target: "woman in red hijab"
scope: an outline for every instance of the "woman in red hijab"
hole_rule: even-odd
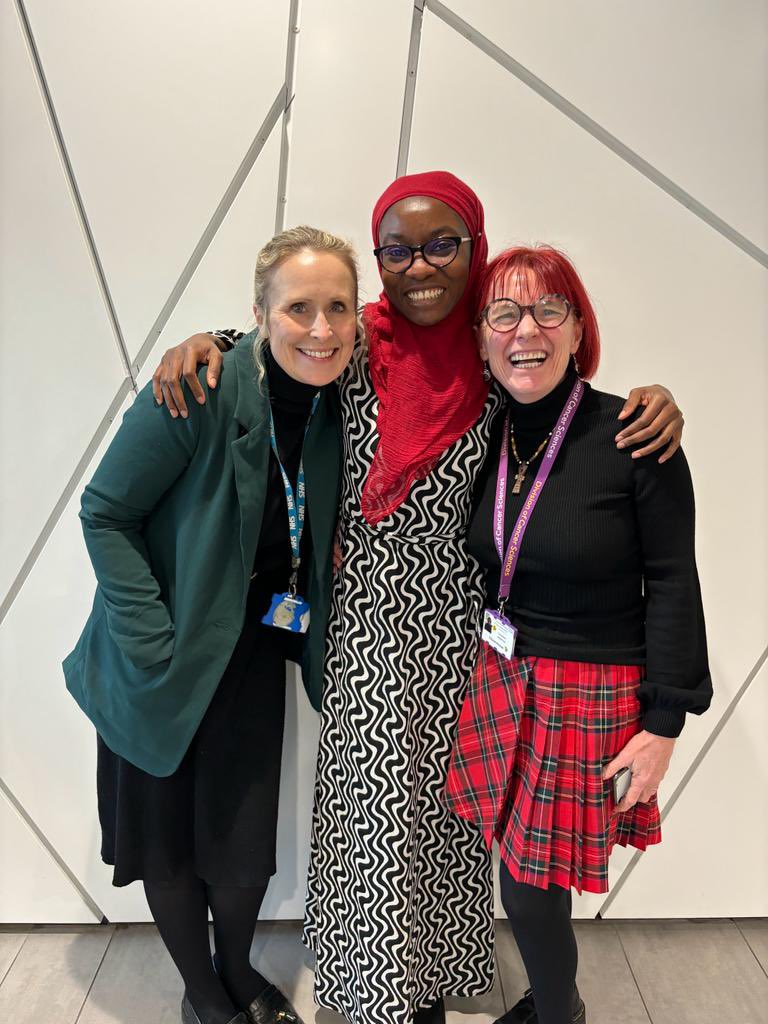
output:
[[[340,516],[343,563],[336,575],[330,623],[311,848],[305,940],[316,953],[315,1000],[357,1024],[421,1024],[445,1021],[443,996],[474,996],[492,988],[494,914],[491,860],[480,832],[444,808],[441,801],[455,728],[477,646],[476,626],[483,596],[479,567],[466,550],[465,539],[473,485],[485,457],[491,423],[501,402],[484,377],[472,326],[479,279],[488,257],[482,205],[472,189],[449,173],[435,172],[399,178],[380,197],[373,214],[373,238],[384,289],[379,301],[364,308],[369,354],[340,384],[346,453]],[[174,411],[184,407],[179,382],[182,368],[197,398],[196,363],[209,362],[209,379],[218,375],[219,355],[210,337],[196,336],[167,355],[155,375],[156,396]],[[661,433],[659,446],[680,433],[679,409],[657,388],[644,418],[653,424],[639,439]]]

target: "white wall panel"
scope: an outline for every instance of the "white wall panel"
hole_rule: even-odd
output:
[[[143,0],[127,5],[116,0],[89,0],[73,5],[41,0],[29,0],[27,6],[72,162],[129,349],[135,357],[269,109],[284,78],[289,0],[235,0],[223,6],[172,0],[159,3]]]
[[[196,332],[229,327],[247,330],[252,326],[253,273],[257,251],[274,235],[275,208],[274,197],[276,193],[280,156],[280,128],[278,124],[272,132],[260,155],[145,363],[139,377],[141,385],[149,380],[164,351]]]
[[[686,446],[697,490],[699,555],[716,691],[714,710],[685,729],[671,777],[679,777],[764,648],[768,601],[765,579],[768,554],[763,526],[768,510],[765,389],[768,367],[764,340],[768,323],[768,276],[760,266],[654,186],[433,16],[425,23],[414,126],[411,169],[446,165],[467,178],[485,201],[492,250],[514,241],[549,241],[564,246],[575,259],[596,302],[603,332],[604,358],[597,384],[610,391],[626,391],[630,386],[660,379],[671,386],[686,414]],[[723,479],[714,468],[727,465],[730,480],[749,480],[749,501],[723,502]],[[504,121],[537,126],[522,155],[514,137],[495,129]],[[734,445],[721,419],[737,412],[741,436],[750,438],[750,445]],[[718,316],[719,296],[747,294],[751,299]],[[463,75],[447,81],[442,71],[446,62],[463,68]],[[436,112],[450,110],[454,132],[447,134]],[[738,339],[739,359],[729,358],[734,339]]]
[[[4,483],[0,527],[0,601],[4,597],[124,377],[123,370],[33,72],[12,4],[3,4],[0,13],[3,135],[7,141],[0,154],[0,339],[5,385],[0,411],[0,475]]]
[[[385,5],[372,0],[335,0],[331,4],[308,0],[302,5],[295,100],[292,115],[292,142],[288,193],[287,224],[308,223],[350,237],[360,253],[363,273],[363,299],[367,301],[380,293],[380,282],[371,251],[370,222],[374,201],[395,176],[413,4],[407,0],[390,0]]]
[[[265,919],[301,919],[304,913],[305,885],[309,860],[309,843],[315,770],[319,731],[319,717],[309,703],[297,669],[289,666],[287,674],[287,696],[285,734],[283,750],[277,845],[278,872],[271,882],[260,915]]]
[[[663,824],[663,844],[644,853],[605,915],[616,918],[723,917],[768,917],[768,819],[765,794],[768,790],[765,735],[768,724],[768,664],[764,665],[742,698],[736,714],[726,724]]]
[[[0,922],[35,923],[72,923],[95,924],[98,920],[72,884],[9,801],[0,792]]]
[[[641,4],[628,0],[592,0],[574,5],[557,0],[539,0],[534,4],[519,0],[448,0],[447,6],[734,227],[764,249],[768,247],[768,201],[765,186],[768,175],[768,6],[761,0],[735,0],[727,4],[712,0],[649,0]],[[524,159],[536,159],[537,125],[508,112],[498,127],[520,138],[519,152]],[[494,96],[478,97],[481,112]]]
[[[97,925],[98,920],[75,887],[37,838],[23,817],[19,815],[4,794],[0,793],[0,921],[34,925],[41,924]]]
[[[0,719],[0,776],[81,884],[108,918],[116,920],[141,920],[147,915],[139,886],[116,890],[110,886],[111,872],[100,861],[100,836],[96,805],[95,778],[96,742],[93,728],[66,690],[60,661],[72,650],[89,613],[95,584],[82,537],[78,515],[80,489],[71,500],[0,629],[0,696],[3,704]],[[91,475],[129,405],[127,401],[83,479],[83,485]]]
[[[758,265],[426,10],[409,170],[451,169],[474,184],[486,205],[492,251],[514,241],[552,241],[571,252],[594,297],[605,340],[598,386],[617,392],[658,379],[671,386],[686,414],[686,448],[697,488],[699,556],[717,698],[709,715],[688,722],[660,797],[669,796],[765,647],[768,616],[768,457],[767,273]],[[138,352],[283,82],[289,0],[235,0],[215,10],[205,4],[26,1],[61,128],[131,355]],[[452,1],[449,6],[722,217],[759,244],[767,241],[766,7],[758,0],[631,4],[592,0],[582,5]],[[7,589],[125,377],[13,7],[2,8],[3,131],[13,142],[2,154],[2,358],[16,373],[0,414],[0,470],[6,483],[0,527],[0,599]],[[93,729],[66,692],[60,667],[89,613],[93,584],[73,498],[0,629],[0,775],[102,911],[114,922],[149,919],[140,886],[112,889],[111,870],[100,863]],[[290,137],[286,224],[310,223],[350,236],[362,254],[364,299],[381,290],[368,236],[372,203],[395,174],[413,5],[410,0],[302,0]],[[665,843],[643,857],[608,910],[613,917],[768,913],[766,820],[753,812],[768,776],[764,667],[665,822]],[[254,254],[273,232],[280,154],[278,124],[182,295],[140,376],[146,381],[162,351],[197,329],[249,325]],[[266,897],[264,917],[301,916],[318,721],[290,670],[278,845],[280,872]],[[84,902],[11,806],[0,799],[0,920],[92,920]],[[575,916],[594,916],[605,898],[589,895],[575,902]],[[611,863],[612,880],[621,876],[633,853],[617,849]]]

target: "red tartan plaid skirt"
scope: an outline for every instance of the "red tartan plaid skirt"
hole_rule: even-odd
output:
[[[570,662],[541,657],[505,659],[482,641],[473,676],[460,716],[444,796],[447,808],[481,828],[488,846],[497,838],[501,855],[514,880],[544,888],[552,884],[600,893],[608,891],[608,858],[615,843],[640,849],[661,842],[660,820],[656,797],[620,815],[612,814],[611,784],[602,780],[602,769],[641,728],[638,685],[643,675],[643,667]]]

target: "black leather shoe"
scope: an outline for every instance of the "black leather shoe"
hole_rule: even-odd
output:
[[[532,991],[529,989],[519,1001],[508,1011],[497,1020],[494,1024],[538,1024],[538,1019],[533,998]]]
[[[197,1013],[191,1004],[185,991],[182,999],[181,1006],[181,1018],[182,1024],[202,1024],[202,1023]],[[248,1024],[248,1018],[245,1013],[240,1012],[229,1021],[228,1024]]]
[[[246,1012],[249,1024],[305,1024],[301,1018],[285,996],[278,988],[270,983],[251,1003]]]
[[[245,1011],[247,1019],[246,1024],[305,1024],[283,993],[275,986],[270,984],[254,999]],[[215,971],[220,974],[220,966],[217,954],[213,953],[213,962]]]
[[[532,992],[529,988],[524,995],[510,1010],[497,1020],[494,1024],[538,1024],[538,1017]],[[574,1006],[571,1024],[586,1024],[586,1014],[585,1005],[576,988],[574,994]]]

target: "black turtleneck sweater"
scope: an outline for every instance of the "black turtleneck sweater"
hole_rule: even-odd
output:
[[[604,664],[645,664],[646,672],[640,695],[644,705],[644,728],[659,735],[678,736],[687,712],[701,713],[712,699],[703,614],[694,550],[694,500],[689,468],[681,450],[661,466],[654,456],[633,460],[629,450],[617,450],[614,440],[624,399],[586,387],[586,391],[530,520],[513,580],[506,614],[519,630],[516,654]],[[499,414],[492,433],[488,457],[478,480],[468,538],[469,548],[486,571],[488,605],[497,604],[501,565],[493,541],[492,520],[504,415]],[[538,402],[524,405],[507,396],[518,451],[523,460],[531,456],[556,423],[576,378],[571,369],[559,386]],[[505,545],[540,465],[540,457],[530,466],[519,495],[511,493],[517,463],[510,449],[505,525]]]
[[[267,347],[265,351],[265,362],[269,395],[275,426],[277,445],[281,460],[295,493],[305,431],[314,397],[318,389],[314,386],[301,383],[292,378],[281,368]],[[274,452],[270,449],[267,486],[263,517],[254,567],[257,573],[254,582],[258,588],[262,586],[268,599],[272,590],[283,591],[287,588],[291,571],[291,550],[285,489]],[[311,529],[307,513],[301,543],[302,562],[299,577],[299,592],[303,593],[311,552]]]

